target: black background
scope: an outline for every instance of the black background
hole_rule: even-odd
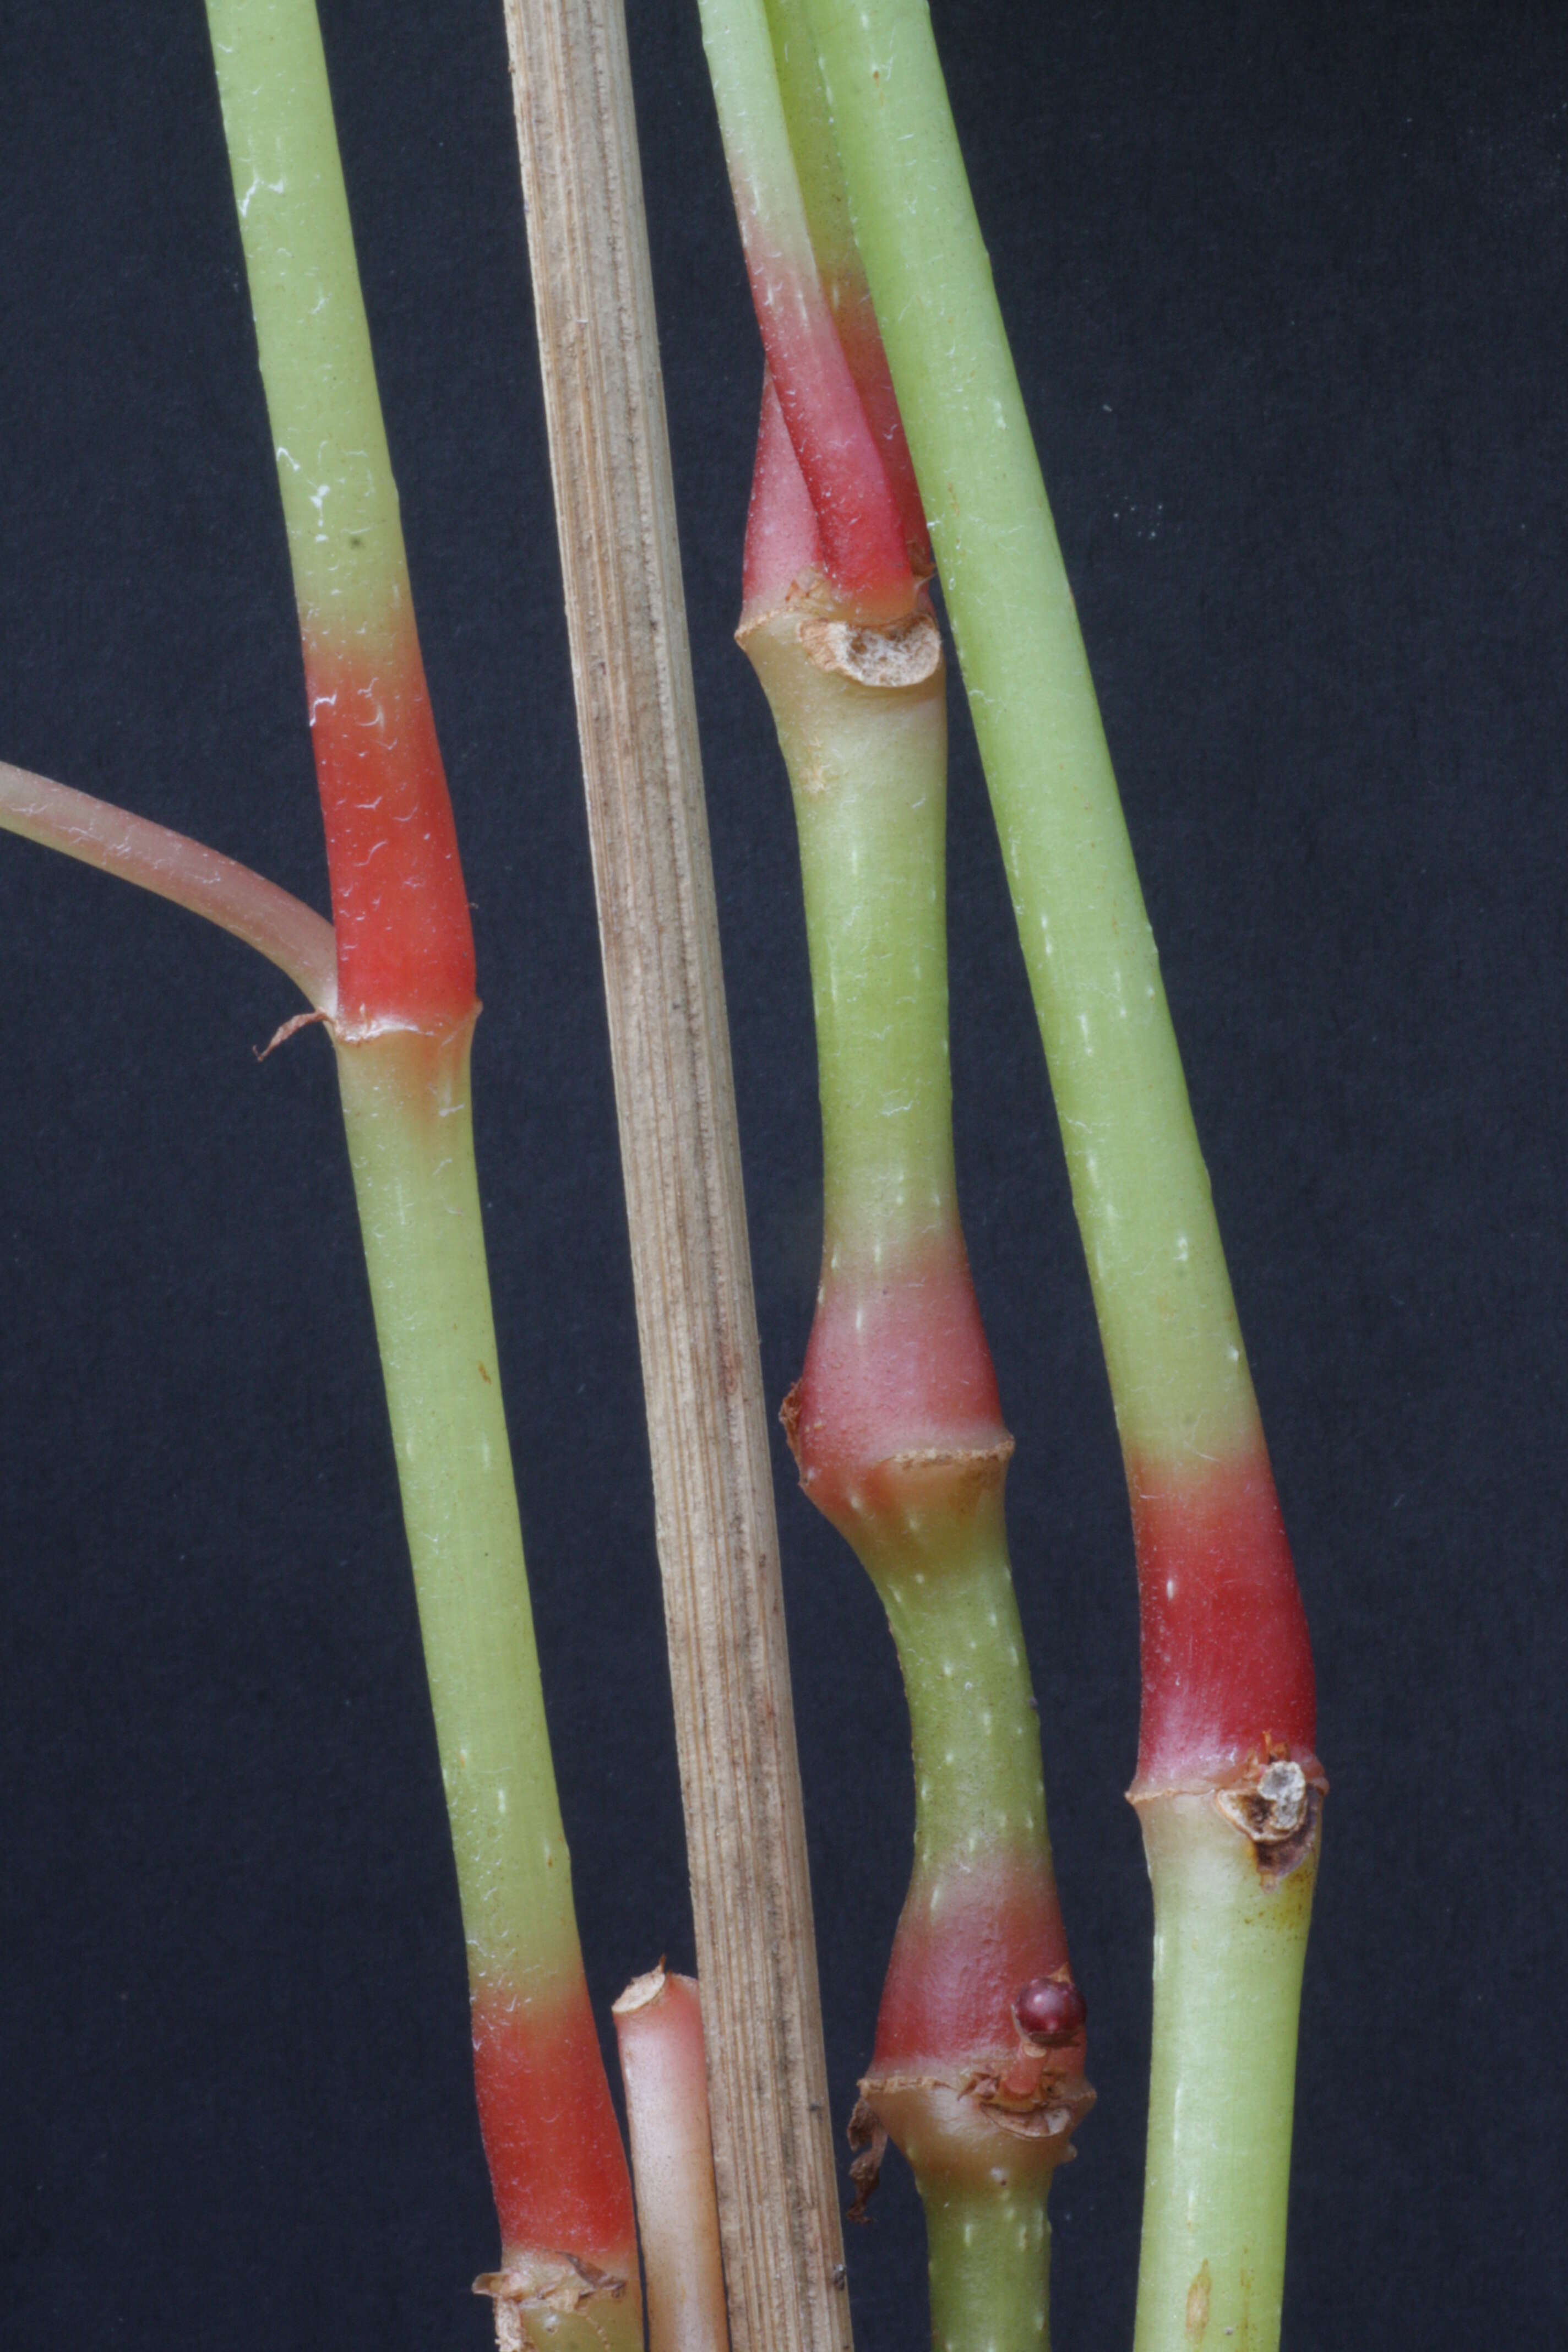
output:
[[[1313,1629],[1333,1790],[1307,1988],[1286,2340],[1320,2348],[1548,2345],[1568,2338],[1562,2193],[1565,27],[1556,5],[938,5],[976,194],[1041,445],[1204,1136]],[[467,2295],[494,2252],[472,2109],[458,1919],[329,1053],[310,1034],[258,1069],[250,1053],[294,1007],[285,982],[224,937],[119,885],[1,842],[0,2332],[16,2351],[159,2346],[479,2347],[488,2308]],[[353,205],[426,655],[476,908],[485,1013],[476,1065],[504,1376],[589,1973],[603,2005],[662,1950],[690,1963],[628,1268],[499,5],[335,0],[325,11]],[[191,832],[325,902],[281,525],[209,61],[197,0],[5,0],[0,56],[0,753]],[[952,785],[952,1002],[961,1180],[981,1296],[1018,1441],[1010,1504],[1060,1866],[1101,2100],[1054,2201],[1058,2344],[1130,2341],[1147,2052],[1148,1897],[1132,1818],[1136,1633],[1125,1502],[1079,1246],[997,853],[961,715]],[[643,0],[632,12],[656,266],[770,1401],[798,1369],[819,1236],[808,990],[786,793],[758,692],[731,638],[760,367],[689,0]],[[841,2122],[870,2037],[911,1810],[901,1696],[878,1609],[780,1463],[781,1508],[834,2088]],[[863,2352],[918,2345],[924,2330],[912,2198],[901,2181],[849,2251]]]

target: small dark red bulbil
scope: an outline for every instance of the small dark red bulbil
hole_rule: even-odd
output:
[[[1072,1980],[1058,1977],[1041,1977],[1029,1981],[1016,1997],[1015,2012],[1020,2029],[1033,2041],[1053,2046],[1069,2042],[1084,2027],[1088,2011],[1082,1996]]]

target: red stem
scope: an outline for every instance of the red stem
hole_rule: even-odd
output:
[[[1009,2047],[1017,2037],[1014,2005],[1026,1984],[1069,1968],[1067,1942],[1054,1879],[1031,1859],[996,1856],[945,1877],[942,1907],[933,1920],[927,1904],[907,1906],[894,1943],[879,2012],[872,2074],[899,2074],[922,2066],[958,2066]],[[1077,2072],[1084,2065],[1082,2032],[1072,2042]]]
[[[1223,1776],[1247,1762],[1284,1755],[1315,1769],[1315,1687],[1308,1627],[1261,1432],[1253,1448],[1237,1461],[1177,1467],[1130,1459],[1128,1468],[1139,1570],[1143,1696],[1136,1794]]]
[[[860,623],[873,625],[901,617],[912,610],[917,585],[933,568],[913,472],[875,321],[868,306],[853,306],[848,349],[825,311],[819,323],[792,296],[795,287],[748,254],[752,290],[772,387],[817,523],[819,567]]]
[[[1012,1451],[961,1233],[950,1226],[898,1261],[863,1271],[846,1265],[825,1270],[803,1371],[793,1396],[791,1432],[805,1493],[850,1540],[864,1544],[879,1518],[898,1516],[900,1489],[911,1478],[929,1490],[934,1469],[922,1456],[951,1454],[979,1460]]]
[[[580,1979],[564,1994],[546,2002],[481,1991],[474,1997],[472,2013],[476,2081],[480,2123],[501,2232],[504,2262],[525,2251],[568,2250],[620,2276],[636,2277],[636,2238],[629,2176],[611,2102],[586,1989]]]
[[[743,558],[742,630],[751,615],[783,608],[790,600],[792,591],[805,592],[825,568],[826,559],[815,508],[796,456],[771,372],[765,372]]]
[[[453,817],[412,613],[405,606],[378,652],[307,637],[304,652],[313,747],[325,829],[338,953],[340,1027],[347,1037],[400,1026],[440,1034],[458,1027],[476,1009],[474,946]]]

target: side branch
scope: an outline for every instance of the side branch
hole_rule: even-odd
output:
[[[168,828],[37,774],[0,761],[0,827],[137,885],[209,919],[258,950],[294,982],[317,1012],[331,1017],[337,1008],[336,954],[333,927],[314,910],[250,869]]]

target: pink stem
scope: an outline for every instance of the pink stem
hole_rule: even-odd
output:
[[[692,1979],[666,1974],[662,1965],[630,1984],[613,2008],[626,2100],[634,2179],[645,2275],[650,2352],[728,2352],[729,2339],[718,2226],[699,1985]]]
[[[0,762],[0,826],[133,883],[208,919],[257,950],[291,979],[318,1012],[331,1017],[337,1003],[336,948],[332,926],[314,910],[250,869],[163,826],[31,772]]]

